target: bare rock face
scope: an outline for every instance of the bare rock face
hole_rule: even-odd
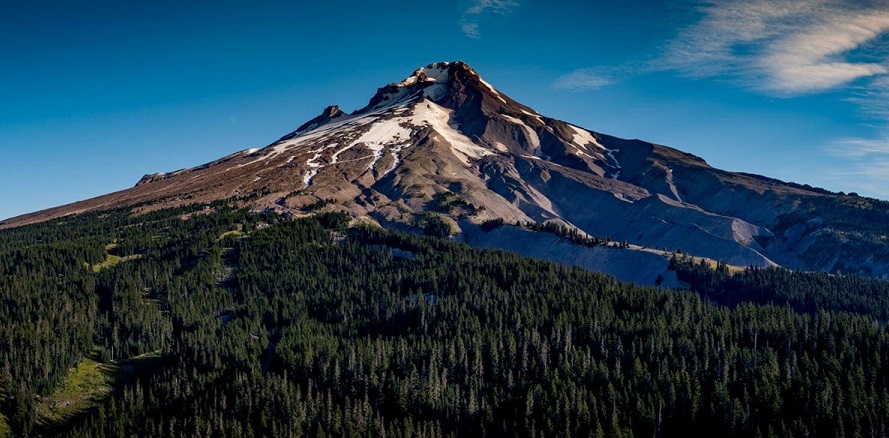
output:
[[[461,224],[478,224],[494,218],[510,222],[553,222],[591,235],[629,243],[633,248],[673,250],[743,266],[783,266],[884,276],[889,275],[889,251],[883,242],[889,230],[889,202],[843,195],[754,175],[728,172],[710,167],[703,159],[665,146],[608,136],[544,116],[498,91],[465,62],[438,62],[418,69],[405,79],[380,87],[366,106],[348,115],[334,105],[266,148],[243,150],[204,165],[165,174],[146,175],[131,189],[6,221],[1,226],[12,226],[92,209],[132,205],[145,209],[232,198],[255,207],[299,214],[325,209],[338,209],[394,226],[419,226],[428,214],[446,215]],[[475,236],[475,241],[491,245],[499,240]],[[652,260],[652,253],[620,260]],[[599,251],[595,257],[605,257],[611,251]]]
[[[166,174],[158,173],[153,174],[146,174],[137,182],[136,187],[146,184],[164,179],[166,176]]]
[[[345,115],[336,104],[325,108],[320,115],[310,120],[299,127],[293,132],[282,137],[279,141],[287,140],[297,136],[302,133],[311,130],[328,123],[337,118]]]

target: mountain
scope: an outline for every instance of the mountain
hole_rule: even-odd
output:
[[[297,215],[321,209],[345,211],[360,219],[396,227],[420,227],[436,218],[444,218],[464,241],[481,246],[506,248],[532,255],[604,270],[628,281],[651,282],[666,269],[665,251],[677,251],[734,265],[775,266],[889,277],[889,250],[884,242],[889,234],[889,203],[758,176],[715,169],[698,157],[666,146],[608,136],[542,115],[488,85],[466,62],[439,62],[420,68],[403,80],[379,88],[366,106],[348,115],[335,105],[267,147],[241,151],[198,167],[144,176],[134,188],[7,220],[0,227],[10,227],[91,210],[127,206],[146,211],[183,204],[233,198],[253,207]],[[543,223],[627,245],[587,247],[510,226],[483,231],[480,225],[493,219],[511,223]]]

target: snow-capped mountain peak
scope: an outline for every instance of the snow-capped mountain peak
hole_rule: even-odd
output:
[[[401,87],[406,87],[411,86],[419,82],[425,82],[446,83],[449,78],[448,72],[452,64],[460,63],[460,61],[454,62],[441,62],[435,63],[419,68],[410,76],[395,85]]]
[[[305,154],[305,158],[295,157],[286,164],[303,162],[303,189],[313,185],[317,177],[333,169],[343,169],[343,163],[357,163],[376,180],[386,177],[401,163],[404,154],[423,144],[437,144],[440,150],[457,159],[453,164],[465,168],[477,168],[486,157],[513,154],[618,179],[621,167],[615,153],[599,143],[594,133],[543,116],[499,92],[463,61],[433,63],[417,69],[408,77],[380,88],[365,107],[346,115],[336,106],[330,106],[320,114],[256,155],[250,163],[267,161],[292,154]]]
[[[360,109],[355,113],[364,113],[426,97],[437,102],[447,95],[455,73],[462,68],[469,68],[461,60],[452,62],[438,62],[416,69],[411,75],[399,82],[393,82],[379,89],[365,108]]]
[[[337,208],[382,222],[416,225],[429,211],[447,215],[463,224],[501,218],[508,222],[557,222],[590,234],[657,248],[673,248],[739,265],[771,266],[773,256],[793,261],[794,249],[808,228],[787,230],[787,243],[767,229],[780,217],[825,196],[800,187],[763,178],[714,170],[698,157],[667,147],[611,137],[542,115],[494,88],[464,62],[434,63],[415,70],[410,76],[378,89],[366,107],[348,114],[332,105],[291,133],[264,148],[241,151],[200,166],[167,173],[146,175],[135,188],[54,210],[40,217],[100,208],[138,204],[156,206],[236,198],[252,206],[297,214],[312,210],[313,205],[332,202]],[[878,273],[889,273],[889,255],[885,266],[863,259],[856,263]]]

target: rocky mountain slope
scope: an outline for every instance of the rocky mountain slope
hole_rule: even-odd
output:
[[[442,62],[420,68],[407,78],[379,89],[366,106],[348,115],[334,105],[266,148],[245,150],[195,168],[146,176],[132,189],[4,221],[0,226],[8,227],[94,209],[136,204],[145,209],[235,197],[256,208],[299,214],[323,208],[341,210],[391,226],[420,226],[433,214],[448,218],[466,241],[523,251],[515,233],[502,233],[502,239],[480,235],[478,224],[497,218],[509,223],[555,223],[596,236],[649,248],[675,250],[736,265],[770,266],[776,264],[795,268],[858,273],[883,277],[889,275],[889,250],[884,243],[889,231],[889,203],[855,196],[847,196],[758,176],[713,169],[703,159],[666,146],[608,136],[542,115],[496,90],[464,62]],[[644,278],[628,277],[648,283],[654,271]],[[628,260],[623,265],[646,262]]]

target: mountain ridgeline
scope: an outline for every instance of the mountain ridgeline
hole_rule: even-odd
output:
[[[406,228],[422,226],[432,214],[442,217],[464,241],[507,248],[540,258],[556,252],[531,245],[512,248],[510,229],[497,229],[483,236],[480,225],[486,222],[557,224],[595,238],[626,243],[621,251],[604,248],[595,256],[568,261],[641,283],[651,283],[664,271],[663,251],[677,251],[738,266],[773,266],[884,277],[889,276],[889,203],[746,174],[714,169],[700,158],[666,146],[608,136],[541,115],[489,85],[465,62],[435,63],[419,69],[405,79],[379,88],[366,106],[348,115],[335,105],[267,147],[238,152],[201,166],[168,173],[147,175],[132,189],[4,221],[0,226],[8,227],[90,210],[139,205],[145,210],[238,197],[245,206],[291,214],[314,213],[322,202],[326,211],[339,211],[383,225]],[[639,263],[658,267],[642,276],[611,269],[607,260],[631,257]],[[445,206],[440,201],[443,195],[451,201]]]

